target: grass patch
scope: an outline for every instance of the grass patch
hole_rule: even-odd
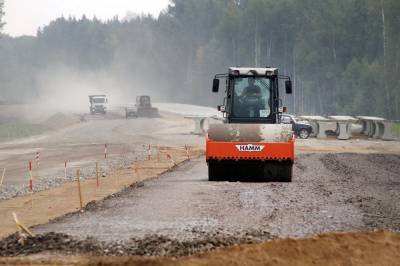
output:
[[[27,137],[40,134],[49,129],[46,126],[19,121],[15,122],[10,122],[0,123],[0,140],[11,140],[13,139]]]

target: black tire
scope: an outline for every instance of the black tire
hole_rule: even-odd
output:
[[[292,180],[292,169],[293,164],[290,162],[269,162],[264,165],[264,179],[267,180],[277,182],[291,182]]]
[[[308,138],[310,134],[310,132],[306,129],[300,129],[298,134],[299,138],[304,139],[308,139]]]
[[[222,166],[215,162],[209,162],[208,165],[208,180],[211,181],[220,181],[224,180],[223,176],[224,174],[224,170]]]
[[[292,182],[292,165],[288,165],[283,167],[282,167],[280,176],[278,181],[283,182]]]

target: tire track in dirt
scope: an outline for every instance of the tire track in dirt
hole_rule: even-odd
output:
[[[328,170],[337,175],[345,177],[343,181],[348,183],[348,186],[343,186],[343,190],[347,190],[348,198],[344,200],[344,204],[350,204],[360,209],[363,213],[364,228],[372,230],[377,229],[387,229],[396,231],[400,231],[400,208],[398,203],[400,199],[398,191],[400,190],[400,156],[395,155],[370,154],[363,156],[358,156],[356,161],[353,154],[328,154],[321,159]]]

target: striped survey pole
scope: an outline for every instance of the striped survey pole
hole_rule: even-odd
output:
[[[29,161],[29,191],[32,192],[33,192],[33,180],[32,167],[32,163],[33,162]]]
[[[152,152],[151,150],[151,146],[149,143],[148,147],[147,152],[148,150],[148,158],[146,159],[151,160],[151,156]]]
[[[107,175],[107,170],[108,166],[107,159],[107,144],[104,144],[104,152],[105,166],[105,175]]]
[[[33,182],[32,165],[32,161],[29,161],[29,191],[31,195],[31,208],[33,208]]]
[[[40,153],[38,150],[35,155],[36,171],[36,178],[39,178],[39,166],[40,162],[39,164],[40,157]]]

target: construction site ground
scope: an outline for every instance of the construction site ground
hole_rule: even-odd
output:
[[[206,161],[203,156],[204,140],[202,136],[189,135],[194,123],[178,114],[162,113],[162,117],[154,119],[124,119],[118,115],[103,117],[90,117],[85,121],[29,139],[23,139],[1,144],[1,164],[13,169],[13,165],[24,164],[37,148],[44,154],[42,175],[51,175],[66,157],[81,168],[101,158],[103,143],[109,143],[114,158],[128,154],[130,148],[140,154],[128,158],[126,166],[113,167],[111,172],[101,179],[101,186],[97,189],[95,179],[89,178],[82,182],[84,204],[91,202],[82,212],[78,212],[79,200],[75,181],[65,182],[33,194],[33,203],[29,194],[0,201],[0,214],[4,222],[0,227],[0,236],[5,237],[0,242],[0,255],[4,257],[25,255],[24,257],[0,259],[0,264],[86,264],[130,264],[135,262],[150,265],[178,263],[196,265],[217,263],[241,265],[245,263],[300,264],[318,263],[391,264],[399,259],[400,202],[400,143],[379,141],[360,138],[347,141],[310,139],[297,141],[293,183],[208,182]],[[25,245],[20,244],[18,235],[6,236],[16,231],[11,212],[17,212],[19,219],[40,237],[26,239]],[[26,169],[17,169],[8,176],[3,186],[27,183]],[[149,162],[140,147],[149,144],[156,147]],[[163,258],[123,257],[130,255],[164,256]],[[166,155],[167,151],[180,166],[172,168],[173,163]],[[185,144],[191,147],[190,162],[184,149]],[[388,232],[363,233],[363,231],[385,230]],[[238,247],[224,248],[240,244],[252,244]],[[207,253],[216,248],[222,248],[215,252]],[[332,232],[358,232],[337,234]],[[292,238],[295,240],[273,240]],[[312,237],[322,233],[322,237]],[[93,260],[87,256],[97,256]],[[101,257],[106,255],[119,257]]]

